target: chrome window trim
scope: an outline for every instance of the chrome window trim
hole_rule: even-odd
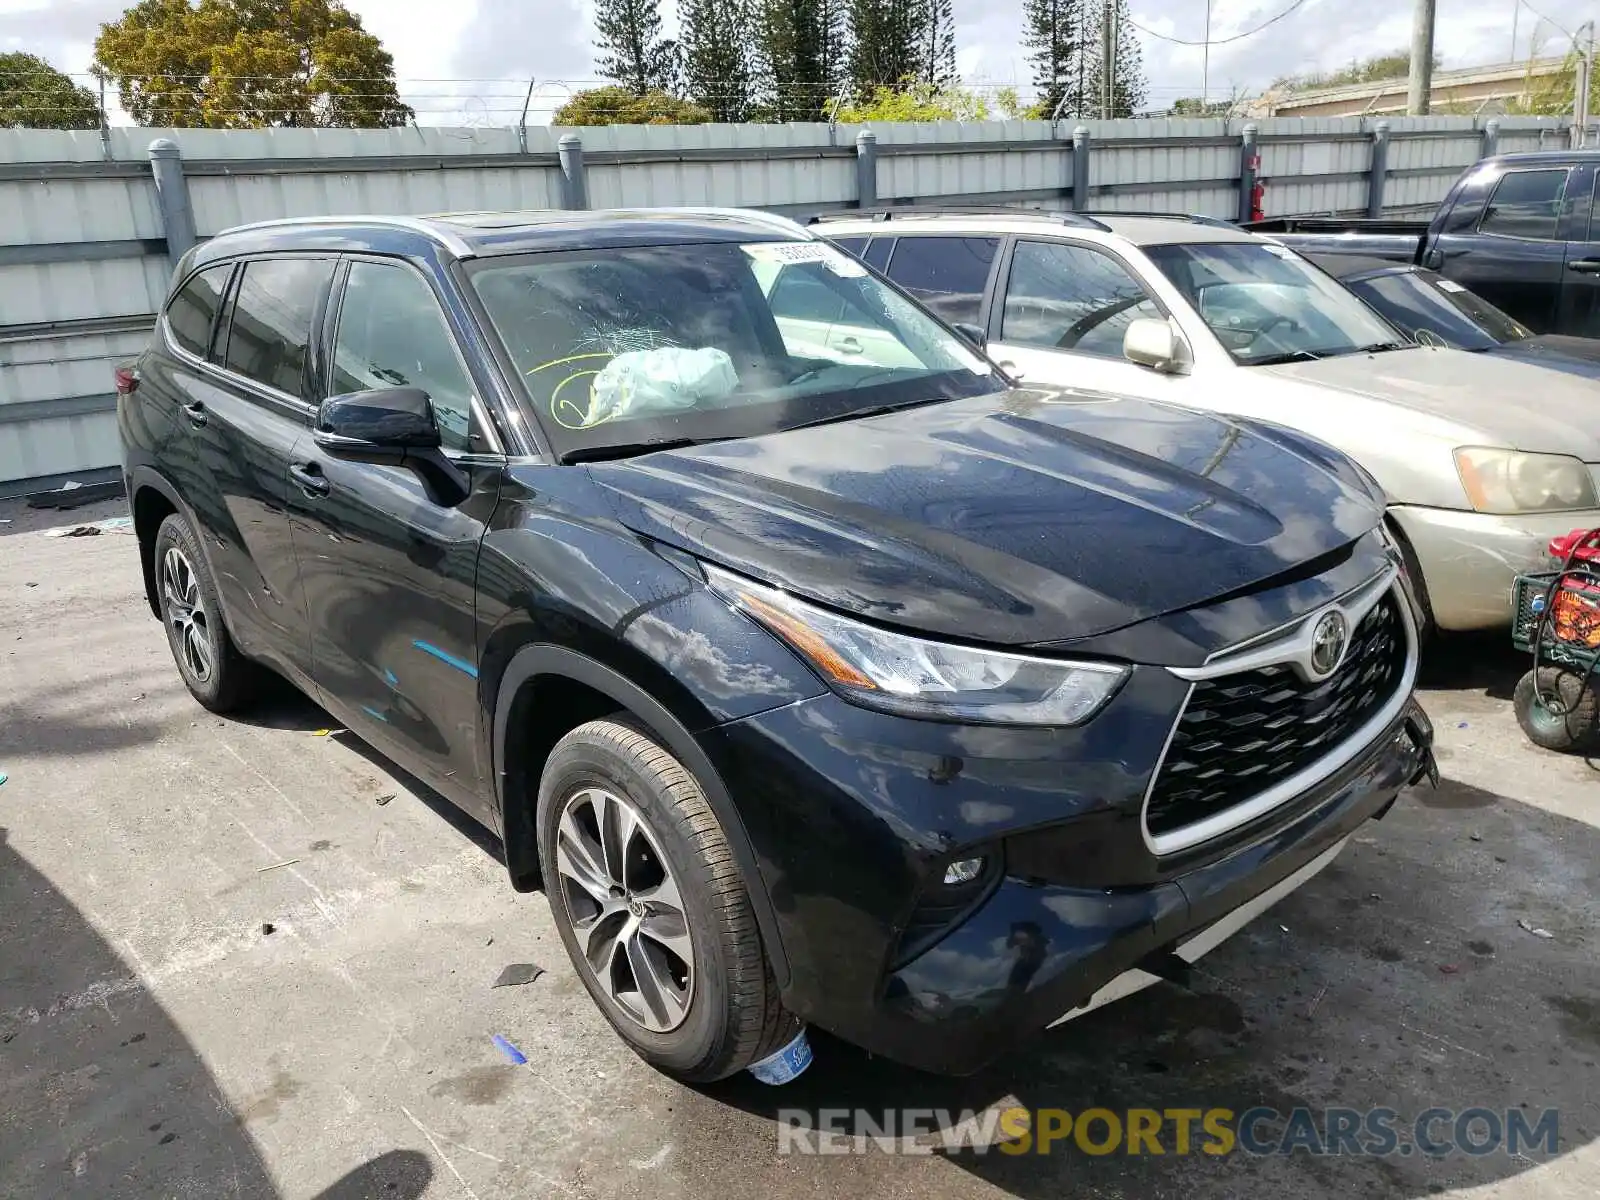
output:
[[[1355,759],[1395,720],[1410,702],[1418,669],[1419,647],[1411,610],[1399,582],[1399,570],[1391,565],[1378,577],[1283,628],[1266,634],[1266,646],[1259,637],[1210,658],[1201,668],[1167,669],[1191,684],[1161,752],[1141,806],[1140,828],[1145,844],[1158,857],[1195,847],[1255,820],[1320,783]],[[1311,631],[1322,614],[1340,607],[1354,627],[1387,595],[1394,595],[1406,638],[1406,661],[1401,680],[1389,702],[1326,755],[1256,795],[1204,819],[1162,834],[1152,834],[1147,820],[1150,799],[1197,681],[1269,665],[1300,662],[1300,656],[1309,653]]]

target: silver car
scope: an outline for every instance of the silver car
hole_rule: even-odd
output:
[[[1441,629],[1468,630],[1508,625],[1512,575],[1544,565],[1547,540],[1576,527],[1600,525],[1600,384],[1539,367],[1460,350],[1416,346],[1345,288],[1290,249],[1212,221],[1183,217],[1019,213],[918,213],[826,221],[822,232],[901,284],[946,319],[985,339],[990,355],[1027,382],[1142,396],[1264,420],[1301,430],[1350,454],[1376,477],[1388,494],[1391,531],[1407,557],[1421,615]]]

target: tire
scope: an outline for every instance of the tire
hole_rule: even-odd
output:
[[[153,563],[161,616],[173,655],[187,689],[202,706],[218,715],[234,711],[253,697],[258,677],[254,666],[237,651],[226,628],[216,587],[194,532],[185,518],[174,512],[163,521],[153,542]]]
[[[686,1082],[706,1083],[731,1075],[782,1048],[801,1027],[782,1007],[746,888],[723,830],[698,783],[682,764],[647,733],[620,718],[587,722],[560,739],[547,761],[540,783],[537,811],[541,864],[552,913],[574,968],[615,1030],[645,1061]],[[633,962],[641,962],[654,987],[640,984]],[[604,823],[612,834],[608,843],[597,837]]]
[[[1545,749],[1563,752],[1579,752],[1600,749],[1600,693],[1592,682],[1586,688],[1579,673],[1556,667],[1540,667],[1536,690],[1534,670],[1527,671],[1517,683],[1513,695],[1514,710],[1520,725],[1531,742]],[[1564,712],[1555,712],[1538,701],[1538,696],[1559,697]]]

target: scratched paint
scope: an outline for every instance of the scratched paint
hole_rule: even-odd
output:
[[[473,678],[477,678],[479,673],[475,666],[461,659],[456,657],[428,642],[421,640],[414,640],[412,644],[415,648],[436,658]]]

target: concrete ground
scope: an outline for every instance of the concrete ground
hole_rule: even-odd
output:
[[[1520,667],[1497,638],[1439,645],[1423,698],[1438,727],[1444,788],[1408,794],[1383,823],[1368,826],[1331,869],[1206,959],[1193,994],[1163,986],[1065,1027],[973,1080],[921,1077],[819,1035],[816,1066],[794,1086],[770,1090],[744,1077],[698,1092],[643,1067],[610,1032],[567,963],[542,896],[511,893],[490,840],[394,767],[337,733],[312,703],[287,695],[245,719],[216,720],[189,700],[142,596],[131,533],[52,539],[41,528],[119,515],[117,504],[61,515],[1,506],[0,653],[0,935],[0,1197],[502,1198],[648,1196],[1102,1197],[1593,1196],[1600,1173],[1600,956],[1596,947],[1600,788],[1594,764],[1537,751],[1521,738],[1506,701]],[[1410,1117],[1431,1106],[1560,1109],[1558,1154],[1333,1158],[1038,1155],[782,1157],[776,1153],[778,1106],[981,1108],[1006,1095],[1040,1108],[1389,1106]],[[547,969],[528,986],[490,988],[503,967],[521,961]],[[513,1067],[490,1041],[508,1037],[529,1059]]]

